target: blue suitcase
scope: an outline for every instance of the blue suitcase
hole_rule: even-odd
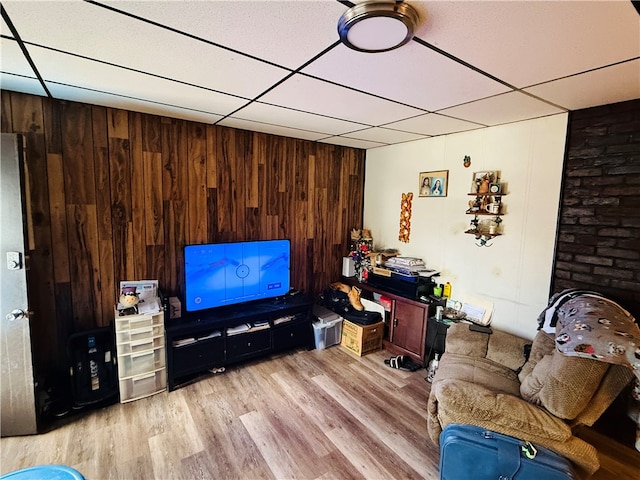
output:
[[[567,459],[547,449],[534,446],[528,442],[470,425],[451,424],[444,429],[440,437],[440,460],[439,467],[441,480],[562,480],[575,479],[571,464]]]

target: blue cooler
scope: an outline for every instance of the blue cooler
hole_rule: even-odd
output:
[[[85,480],[85,477],[76,470],[72,468],[62,465],[43,465],[41,466],[36,466],[23,469],[0,476],[0,480],[69,480]]]

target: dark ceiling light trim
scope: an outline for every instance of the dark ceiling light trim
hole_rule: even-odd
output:
[[[40,83],[48,98],[53,98],[52,94],[51,94],[37,68],[30,55],[24,43],[11,20],[3,5],[0,2],[0,13],[5,22],[9,28],[14,38],[13,38],[17,43],[26,59]]]
[[[338,31],[341,41],[348,47],[359,52],[375,53],[389,51],[404,45],[413,38],[414,30],[419,20],[418,14],[414,8],[402,1],[367,1],[353,6],[342,15],[338,23]]]

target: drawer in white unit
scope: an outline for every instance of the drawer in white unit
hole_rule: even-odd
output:
[[[131,341],[125,342],[117,345],[117,350],[119,355],[122,355],[134,353],[138,353],[150,350],[161,347],[165,346],[165,341],[164,334],[160,336],[147,338]]]
[[[152,314],[147,314],[123,316],[115,315],[116,326],[116,330],[121,331],[131,329],[138,329],[163,324],[164,312],[159,312]]]
[[[162,325],[155,325],[157,326],[152,326],[141,328],[119,331],[116,332],[116,340],[118,344],[127,342],[131,342],[139,340],[147,340],[147,339],[163,335],[164,333],[164,329]]]
[[[157,348],[159,349],[125,355],[118,355],[118,363],[119,375],[121,379],[150,372],[159,369],[164,368],[166,364],[165,359],[165,352],[164,348]]]
[[[132,377],[120,381],[120,394],[121,402],[126,402],[155,394],[164,391],[166,388],[166,370],[163,369],[158,371],[142,375]]]

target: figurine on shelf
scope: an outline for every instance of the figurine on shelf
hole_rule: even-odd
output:
[[[478,188],[478,193],[483,194],[489,193],[489,186],[491,179],[489,173],[486,173],[481,179],[480,184]]]

